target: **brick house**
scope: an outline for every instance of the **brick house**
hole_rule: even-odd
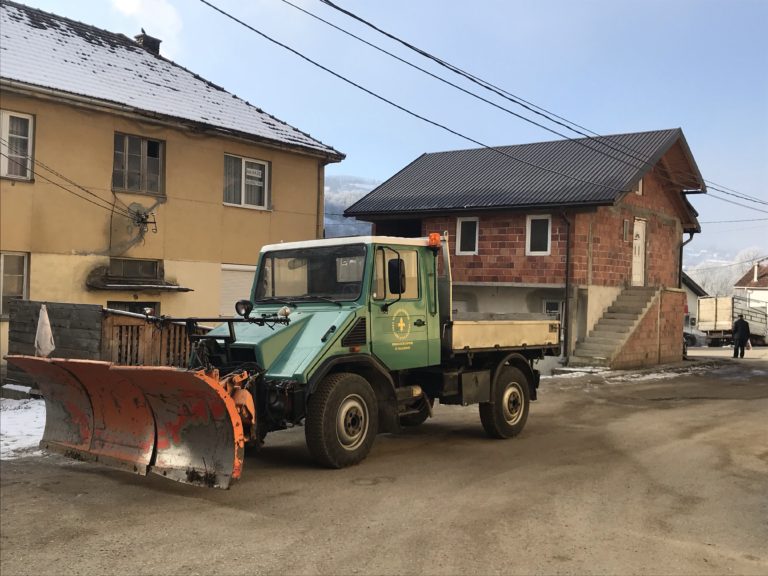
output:
[[[248,297],[261,245],[322,237],[325,165],[343,160],[344,154],[162,56],[159,40],[142,33],[134,39],[6,0],[0,0],[0,358],[8,351],[10,301],[15,299],[97,305],[132,312],[152,311],[171,316],[233,316],[235,300]]]
[[[649,365],[681,358],[685,300],[681,285],[683,235],[701,232],[696,213],[686,196],[705,192],[705,185],[680,128],[587,139],[556,141],[488,149],[474,149],[424,154],[347,209],[345,215],[374,223],[376,234],[415,236],[434,231],[449,231],[456,287],[453,307],[460,311],[545,313],[562,317],[564,330],[564,353],[570,363],[600,363],[622,368]]]

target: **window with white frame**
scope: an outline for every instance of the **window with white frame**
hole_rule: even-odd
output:
[[[224,155],[224,196],[223,200],[225,204],[235,205],[265,209],[269,208],[269,163],[261,161],[232,155]]]
[[[526,232],[526,255],[550,255],[551,251],[551,215],[527,215]]]
[[[114,151],[112,185],[114,190],[122,190],[141,193],[164,194],[163,170],[164,158],[164,142],[157,140],[119,133],[114,134]]]
[[[456,235],[457,236],[456,251],[457,255],[477,255],[478,253],[479,221],[477,217],[458,217]]]
[[[14,299],[26,299],[28,296],[28,253],[1,252],[0,255],[0,316],[7,317],[9,313],[9,309],[10,301]]]
[[[33,135],[34,119],[31,115],[3,110],[0,113],[0,176],[4,177],[27,180],[31,180],[33,172],[32,167]]]

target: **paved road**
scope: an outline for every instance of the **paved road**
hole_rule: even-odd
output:
[[[702,359],[681,364],[686,373],[594,375],[545,379],[523,435],[512,441],[491,441],[483,436],[475,408],[438,406],[434,420],[404,434],[379,436],[370,458],[357,467],[336,471],[317,469],[310,462],[300,430],[274,434],[261,454],[247,459],[244,479],[227,492],[178,485],[159,478],[143,478],[50,456],[3,462],[0,471],[0,572],[5,576],[20,574],[530,574],[768,574],[768,360],[752,357],[739,362],[723,358],[718,369]]]

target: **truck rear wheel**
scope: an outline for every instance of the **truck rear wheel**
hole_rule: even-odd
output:
[[[305,427],[305,436],[308,449],[315,460],[327,467],[340,468],[356,464],[363,460],[370,451],[378,430],[378,408],[375,394],[367,381],[359,375],[350,373],[338,373],[327,376],[322,380],[314,394],[309,399]]]
[[[497,373],[492,386],[490,403],[480,403],[479,408],[481,422],[486,433],[489,437],[502,439],[514,437],[520,433],[524,427],[528,416],[530,391],[528,380],[522,372],[517,368],[509,366],[502,366]]]

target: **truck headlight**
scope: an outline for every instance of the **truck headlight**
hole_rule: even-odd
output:
[[[235,307],[236,313],[240,316],[245,317],[243,318],[248,318],[250,314],[253,309],[253,303],[249,300],[240,300],[236,302]]]

